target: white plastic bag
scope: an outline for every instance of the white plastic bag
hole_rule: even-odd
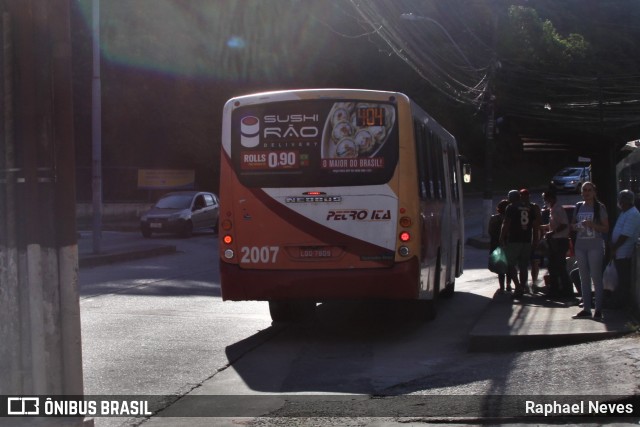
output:
[[[614,260],[611,260],[605,269],[603,276],[603,286],[605,290],[613,291],[617,288],[618,282],[618,277],[617,270],[615,266]]]

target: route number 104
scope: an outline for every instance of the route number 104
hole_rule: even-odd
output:
[[[279,247],[275,246],[249,247],[240,247],[241,257],[240,263],[276,263],[277,255],[279,251]]]

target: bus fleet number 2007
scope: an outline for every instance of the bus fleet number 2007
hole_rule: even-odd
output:
[[[240,263],[275,263],[276,261],[279,250],[279,246],[245,247],[240,247],[241,257]]]

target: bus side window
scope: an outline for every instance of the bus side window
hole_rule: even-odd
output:
[[[418,182],[421,200],[426,200],[428,197],[427,184],[426,186],[427,178],[427,172],[428,168],[424,161],[425,157],[424,150],[425,152],[424,135],[424,126],[418,121],[414,121],[414,133],[416,149],[416,158],[418,174]]]
[[[426,181],[426,185],[429,199],[432,200],[436,198],[435,185],[434,186],[435,171],[433,157],[433,147],[431,143],[431,132],[428,128],[424,127],[423,130],[423,136],[422,143],[424,147],[424,156],[423,161],[425,165],[427,172]]]
[[[430,134],[430,142],[433,165],[433,170],[435,185],[436,183],[435,195],[437,199],[444,199],[445,197],[443,185],[444,173],[444,158],[441,140],[437,135],[432,132]]]
[[[438,171],[439,191],[441,199],[447,199],[447,194],[445,186],[445,171],[444,167],[445,163],[446,152],[441,139],[439,136],[436,136],[439,156],[438,159]]]
[[[448,157],[449,163],[450,179],[452,190],[453,200],[459,200],[458,184],[457,167],[456,159],[457,159],[453,146],[448,144]]]
[[[429,166],[431,193],[433,199],[439,199],[438,185],[437,160],[437,150],[434,136],[431,130],[429,130],[427,141],[428,146]]]
[[[442,145],[443,161],[443,173],[444,177],[443,180],[444,186],[445,198],[450,198],[455,201],[455,192],[451,183],[451,166],[449,149],[448,145],[446,141],[441,141],[443,146]]]
[[[440,193],[440,199],[447,199],[448,197],[445,179],[444,165],[447,160],[447,153],[442,145],[442,140],[438,137],[438,147],[440,147],[440,157],[438,160],[438,166],[441,166],[438,170],[438,181]]]

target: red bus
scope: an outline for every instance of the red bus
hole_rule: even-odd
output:
[[[286,321],[309,315],[319,301],[375,299],[406,300],[426,318],[434,318],[436,297],[453,294],[456,279],[463,271],[464,234],[461,174],[456,139],[406,95],[394,92],[345,89],[310,89],[261,93],[233,98],[224,106],[220,179],[220,266],[222,299],[227,300],[267,300],[273,321]]]

